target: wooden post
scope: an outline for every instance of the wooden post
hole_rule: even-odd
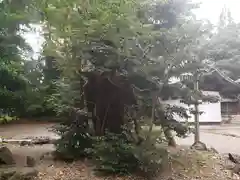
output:
[[[200,133],[199,116],[199,100],[197,99],[195,99],[195,104],[194,102],[195,110],[194,116],[195,118],[195,133],[194,144],[190,147],[198,150],[207,150],[207,148],[206,144],[205,144],[200,141]],[[196,74],[196,78],[194,82],[194,91],[198,92],[199,90],[199,74]]]
[[[197,99],[196,99],[194,104],[195,110],[194,119],[195,117],[195,141],[194,141],[195,143],[200,142],[200,132],[199,128],[200,130],[199,121],[199,103]],[[197,93],[199,90],[199,75],[196,76],[196,81],[194,83],[194,89]]]

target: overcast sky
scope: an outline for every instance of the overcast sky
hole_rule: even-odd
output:
[[[240,9],[239,11],[240,5],[240,0],[192,0],[195,2],[200,2],[202,3],[199,9],[198,8],[195,12],[198,19],[207,19],[211,21],[211,22],[215,24],[218,22],[220,13],[221,13],[223,7],[226,6],[230,10],[235,21],[236,21],[240,22]],[[27,40],[33,48],[34,52],[34,57],[35,59],[38,55],[41,48],[40,49],[42,42],[43,44],[43,39],[40,34],[41,33],[28,33],[23,36],[25,36]]]
[[[202,19],[208,19],[214,24],[218,22],[219,16],[221,12],[223,7],[226,6],[230,10],[235,21],[240,21],[240,14],[239,10],[240,4],[240,0],[194,0],[192,1],[200,2],[202,3],[199,9],[196,10],[196,12],[197,18]]]

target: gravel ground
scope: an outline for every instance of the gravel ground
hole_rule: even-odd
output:
[[[216,134],[212,133],[201,132],[200,136],[200,140],[205,143],[208,147],[212,147],[216,149],[219,153],[229,153],[240,154],[240,138],[224,135],[220,134]],[[177,143],[183,145],[192,145],[194,141],[194,135],[190,135],[190,136],[184,139],[177,138]]]
[[[208,147],[213,147],[218,151],[221,153],[227,153],[232,152],[230,153],[240,154],[240,125],[225,125],[221,126],[219,125],[216,125],[212,126],[201,126],[200,133],[200,138],[202,142],[206,143]],[[0,137],[18,139],[27,138],[25,137],[34,136],[38,137],[41,136],[48,136],[52,138],[56,138],[57,137],[54,133],[49,131],[49,130],[54,124],[50,123],[40,124],[32,123],[34,124],[19,124],[3,126],[0,126]],[[192,133],[190,136],[184,139],[177,138],[177,140],[178,144],[183,145],[192,145],[194,140],[194,136]]]
[[[232,179],[230,172],[224,168],[226,163],[222,155],[214,154],[203,154],[204,157],[200,157],[197,153],[190,150],[178,149],[173,153],[178,154],[179,159],[173,164],[172,168],[160,177],[156,178],[156,180],[184,180],[182,179],[191,180],[199,179],[210,180],[223,180]],[[137,177],[116,177],[100,178],[93,175],[91,168],[80,162],[72,164],[68,164],[60,162],[55,162],[51,160],[43,160],[45,161],[40,161],[37,167],[40,173],[39,174],[38,180],[95,180],[114,179],[125,180],[136,179],[141,180]],[[213,147],[221,153],[226,153],[231,152],[236,154],[240,154],[240,139],[236,137],[228,136],[225,134],[237,134],[236,132],[240,131],[240,127],[234,127],[210,126],[201,128],[201,141],[205,143],[210,147]],[[20,124],[16,125],[0,126],[0,137],[18,139],[25,138],[31,136],[48,136],[54,138],[57,136],[53,133],[47,130],[55,124]],[[8,145],[17,160],[17,166],[24,166],[26,156],[31,156],[38,160],[41,155],[54,149],[52,145],[48,145],[29,147],[25,146],[21,147],[14,145]],[[178,144],[185,145],[192,145],[194,137],[192,135],[184,139],[177,139]]]
[[[0,126],[0,137],[18,139],[22,139],[26,137],[33,136],[40,137],[38,136],[42,136],[57,137],[55,136],[57,135],[50,131],[51,127],[55,125],[56,124],[50,123],[33,123],[29,124],[12,124],[8,125]]]
[[[199,152],[192,150],[179,147],[179,148],[170,150],[170,154],[173,156],[172,160],[167,169],[160,175],[153,179],[156,180],[217,180],[228,180],[232,179],[231,172],[225,168],[226,164],[225,158],[218,154],[214,154],[210,152]],[[50,160],[44,160],[36,167],[40,172],[37,180],[116,180],[144,180],[144,178],[134,176],[118,177],[99,177],[94,175],[93,171],[91,166],[87,165],[88,163],[77,162],[68,164],[61,162],[54,162]]]

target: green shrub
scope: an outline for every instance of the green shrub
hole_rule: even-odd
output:
[[[93,145],[93,149],[91,149],[91,152],[96,161],[96,171],[102,174],[120,174],[122,175],[134,173],[141,173],[145,176],[153,176],[157,174],[161,170],[162,164],[162,158],[167,155],[166,150],[164,154],[163,152],[156,148],[155,143],[144,143],[141,145],[136,145],[129,137],[126,133],[119,135],[108,133],[103,137],[97,138],[96,142]]]
[[[139,146],[135,147],[134,152],[135,155],[138,160],[139,164],[138,166],[140,174],[141,172],[142,174],[143,175],[149,177],[149,178],[156,175],[161,172],[162,167],[167,164],[163,164],[169,162],[163,160],[168,160],[168,153],[166,149],[164,148],[157,147],[155,143],[145,141],[141,146]]]
[[[127,175],[135,173],[140,173],[145,176],[150,177],[155,175],[161,170],[163,158],[168,156],[167,152],[160,149],[156,147],[156,141],[150,138],[148,141],[144,141],[140,144],[136,143],[130,131],[123,130],[122,134],[115,134],[106,132],[104,136],[100,137],[94,137],[89,134],[87,123],[84,123],[87,117],[81,115],[77,122],[72,119],[56,127],[55,126],[55,131],[61,138],[55,142],[56,150],[56,154],[58,159],[67,160],[71,160],[71,161],[83,158],[88,158],[92,160],[95,164],[95,171],[103,175],[110,174]]]
[[[7,124],[13,121],[16,121],[17,119],[18,118],[14,116],[4,115],[0,115],[0,124]]]
[[[88,152],[86,150],[90,148],[92,148],[92,141],[93,141],[90,135],[87,131],[87,127],[83,124],[74,123],[68,124],[64,124],[64,123],[60,125],[56,127],[55,126],[55,131],[61,138],[55,142],[56,151],[55,155],[60,159],[65,160],[75,160],[83,158],[88,156]]]
[[[119,135],[113,134],[108,132],[105,136],[96,138],[92,149],[90,149],[91,152],[96,162],[96,171],[100,172],[104,174],[127,174],[136,171],[139,163],[137,159],[134,155],[134,146],[123,134]]]

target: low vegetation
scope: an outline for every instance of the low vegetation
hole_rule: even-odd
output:
[[[168,179],[181,180],[201,179],[214,180],[224,180],[232,178],[231,171],[226,169],[226,159],[220,155],[210,152],[201,152],[190,149],[186,147],[179,146],[178,148],[164,148],[169,151],[169,157],[165,164],[162,168],[162,173],[153,179],[170,180]],[[149,179],[149,177],[142,177],[141,174],[121,175],[116,175],[100,176],[93,171],[95,167],[95,162],[94,164],[88,161],[76,161],[69,163],[58,161],[53,162],[49,159],[45,159],[37,167],[39,171],[38,180],[50,180],[54,179],[65,180],[66,178],[75,179],[81,179],[88,180],[92,179],[97,180],[102,180],[107,179],[112,180],[116,179],[121,180],[142,180]],[[47,166],[50,168],[43,168]]]
[[[216,29],[210,22],[197,20],[192,11],[199,6],[187,0],[169,1],[145,1],[125,0],[121,1],[111,0],[106,1],[64,0],[44,0],[40,1],[30,0],[14,1],[2,0],[0,4],[3,10],[0,14],[2,22],[0,26],[1,51],[0,58],[0,123],[7,123],[18,118],[33,118],[46,116],[57,117],[64,120],[54,131],[61,137],[55,142],[56,158],[66,161],[77,161],[86,159],[92,163],[96,172],[106,175],[136,175],[149,178],[157,177],[169,163],[169,159],[174,158],[165,146],[178,148],[172,132],[183,138],[189,131],[187,124],[178,123],[177,118],[188,119],[190,114],[187,109],[176,105],[169,105],[165,100],[172,99],[181,99],[184,104],[195,105],[201,100],[205,102],[215,102],[219,100],[215,97],[205,96],[201,90],[211,90],[220,91],[221,95],[233,98],[238,97],[240,86],[234,82],[240,77],[238,62],[240,40],[239,35],[239,24],[231,20],[231,13],[226,11],[222,12],[219,25]],[[40,55],[37,59],[29,58],[30,47],[21,36],[24,30],[30,28],[34,25],[39,25],[45,41]],[[196,161],[189,173],[205,176],[197,170],[202,164],[197,163],[198,153],[193,152]],[[199,81],[200,90],[193,89],[194,81]],[[221,78],[214,76],[215,72],[219,74]],[[190,109],[191,114],[198,113]],[[188,162],[181,160],[184,164]],[[177,78],[177,82],[172,81]],[[231,84],[226,85],[226,81]]]

